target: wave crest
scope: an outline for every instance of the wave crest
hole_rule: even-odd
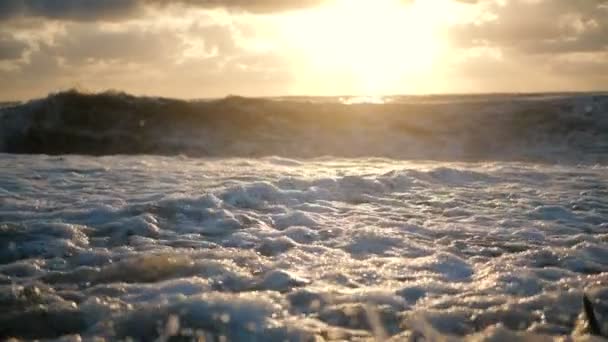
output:
[[[289,158],[304,158],[328,155],[344,157],[375,156],[403,159],[585,161],[603,163],[608,155],[608,95],[600,94],[539,95],[399,97],[389,99],[383,103],[344,103],[332,98],[302,98],[256,99],[233,96],[218,100],[194,101],[135,96],[118,92],[84,94],[74,90],[50,95],[46,98],[0,108],[0,151],[9,153],[78,154],[100,155],[115,154],[182,154],[195,156],[278,156]]]

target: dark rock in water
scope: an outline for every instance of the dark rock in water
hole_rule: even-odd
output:
[[[592,302],[590,300],[587,295],[583,295],[583,307],[584,317],[586,321],[588,332],[592,335],[608,337],[608,336],[603,335],[601,329],[599,321],[595,313]]]

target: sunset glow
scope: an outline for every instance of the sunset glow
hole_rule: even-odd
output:
[[[422,94],[437,93],[579,91],[602,90],[608,88],[608,52],[605,38],[608,34],[608,7],[604,1],[502,0],[472,1],[452,0],[376,0],[230,1],[172,1],[144,0],[85,2],[44,1],[44,7],[25,0],[11,0],[16,4],[0,8],[0,78],[13,82],[0,82],[0,90],[5,100],[29,98],[72,87],[95,91],[117,88],[131,93],[189,98],[221,97],[230,94],[250,96],[305,95],[336,95],[375,96],[391,94]]]
[[[300,52],[303,60],[297,67],[310,72],[314,75],[332,75],[338,84],[355,82],[353,91],[366,94],[378,94],[394,91],[399,84],[409,91],[415,91],[415,84],[424,75],[428,75],[445,44],[444,38],[440,36],[439,30],[442,18],[434,12],[433,1],[404,5],[399,0],[386,0],[374,1],[368,0],[354,1],[340,0],[321,8],[292,14],[282,17],[284,34],[294,49]],[[327,80],[306,80],[306,73],[302,77],[313,86],[323,87]]]
[[[608,337],[608,162],[608,0],[0,0],[0,341],[499,341],[593,341]]]

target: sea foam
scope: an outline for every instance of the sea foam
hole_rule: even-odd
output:
[[[534,339],[581,334],[582,295],[588,296],[601,323],[608,313],[608,236],[605,223],[608,219],[608,173],[605,166],[488,161],[480,163],[420,162],[373,158],[287,159],[280,157],[250,159],[144,156],[54,156],[1,154],[0,165],[0,338],[80,340],[97,338],[149,340],[176,337],[242,341],[379,340],[413,339],[424,336],[428,340],[501,340]]]

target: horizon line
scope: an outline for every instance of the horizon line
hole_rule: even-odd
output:
[[[42,99],[59,94],[73,92],[86,95],[96,95],[113,93],[122,94],[143,98],[158,98],[188,101],[203,101],[218,100],[236,97],[237,98],[260,99],[287,99],[310,98],[340,98],[355,99],[359,98],[382,99],[387,99],[401,97],[421,98],[428,97],[450,97],[469,96],[473,97],[482,96],[527,96],[550,95],[575,95],[580,94],[599,95],[603,96],[608,94],[608,89],[604,90],[582,90],[544,91],[507,91],[485,92],[447,92],[443,93],[439,92],[435,93],[405,93],[401,94],[397,93],[390,94],[352,94],[330,95],[311,95],[299,94],[277,95],[257,96],[234,94],[230,93],[222,96],[204,97],[177,97],[131,92],[125,90],[108,88],[104,90],[91,90],[75,87],[54,91],[50,91],[45,95],[38,96],[20,99],[0,99],[0,103],[6,104],[15,103],[24,103]]]

